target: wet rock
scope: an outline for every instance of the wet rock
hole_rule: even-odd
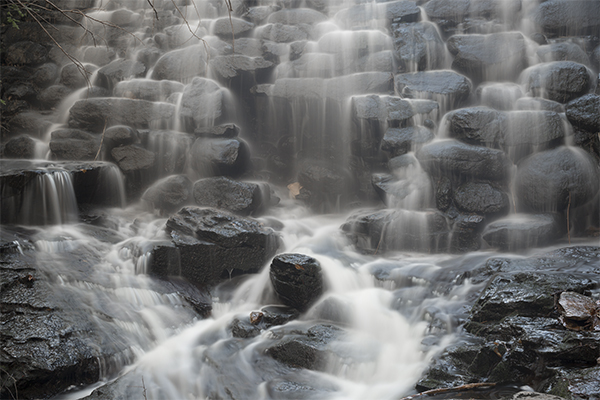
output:
[[[436,141],[425,145],[417,152],[416,156],[424,170],[435,176],[460,176],[497,181],[506,179],[510,162],[503,151],[483,147],[470,145],[453,140],[444,140],[442,141]]]
[[[242,92],[246,91],[258,83],[262,83],[266,82],[271,72],[274,65],[271,61],[268,61],[261,57],[250,57],[243,55],[228,55],[226,56],[219,56],[211,59],[209,63],[213,76],[227,87],[231,87]]]
[[[522,73],[520,79],[525,85],[527,90],[535,96],[544,98],[562,103],[566,103],[588,93],[595,85],[593,75],[589,69],[583,65],[570,61],[558,61],[536,65],[529,68]]]
[[[436,102],[425,100],[408,100],[395,96],[368,95],[364,96],[352,96],[352,114],[355,119],[362,120],[375,121],[379,123],[386,123],[405,124],[407,120],[417,115],[427,115],[438,110],[439,106]]]
[[[105,127],[109,127],[113,125],[126,125],[137,128],[148,128],[150,124],[160,122],[165,123],[173,118],[175,114],[175,105],[164,103],[155,103],[143,100],[138,100],[122,98],[89,98],[91,99],[78,100],[71,108],[69,112],[69,127],[74,128],[88,130],[94,132],[102,132]]]
[[[184,175],[174,175],[162,179],[156,182],[144,192],[141,198],[148,203],[151,204],[154,209],[162,211],[170,212],[180,208],[191,200],[192,196],[192,182]]]
[[[144,149],[144,148],[134,145],[129,145],[112,148],[111,152],[112,156],[121,170],[126,173],[130,173],[136,171],[149,170],[154,165],[156,157],[154,153]]]
[[[179,115],[187,132],[192,132],[197,128],[217,125],[225,118],[227,111],[227,106],[225,92],[218,84],[209,79],[196,77],[185,88],[182,95]]]
[[[316,160],[306,160],[301,163],[297,176],[298,182],[302,188],[301,193],[307,197],[303,199],[315,210],[330,210],[346,204],[348,194],[351,193],[352,185],[348,172],[333,164],[320,162]]]
[[[273,5],[265,5],[263,6],[259,6],[251,7],[244,13],[242,17],[256,25],[260,25],[264,23],[269,16],[274,12],[280,9],[280,7]],[[237,42],[236,45],[237,48]]]
[[[444,62],[444,43],[441,38],[435,25],[429,22],[420,22],[409,24],[398,24],[393,26],[394,48],[394,54],[400,61],[400,65],[401,71],[412,72],[438,69],[442,67]]]
[[[294,254],[290,253],[277,255],[273,260],[270,267],[270,279],[276,294],[279,299],[283,304],[302,311],[307,309],[311,305],[320,297],[323,292],[323,281],[321,267],[318,261],[311,257],[301,254]]]
[[[457,187],[453,193],[454,202],[457,208],[465,212],[488,216],[499,216],[508,213],[510,207],[508,195],[505,191],[499,189],[488,183],[482,182],[467,182]]]
[[[48,60],[48,50],[41,44],[30,41],[20,41],[9,46],[6,52],[6,63],[10,65],[24,65],[31,66],[43,64]]]
[[[443,28],[455,26],[467,16],[470,4],[470,0],[460,0],[456,1],[444,0],[431,0],[425,5],[424,9],[428,17],[431,21],[435,22]]]
[[[300,315],[297,309],[285,306],[265,306],[259,311],[253,311],[247,316],[239,316],[233,320],[231,326],[232,336],[240,338],[250,338],[258,336],[262,331],[278,325],[283,325],[292,320],[297,319]]]
[[[241,215],[250,215],[264,210],[269,206],[270,198],[270,189],[266,183],[258,184],[256,183],[236,181],[225,177],[216,177],[200,179],[194,183],[193,191],[194,199],[199,206],[210,207],[226,210],[233,213]]]
[[[215,35],[220,37],[226,40],[232,39],[232,35],[236,38],[246,36],[250,36],[251,31],[254,29],[254,24],[239,18],[232,17],[231,19],[228,17],[223,17],[217,19],[213,22],[211,32]]]
[[[139,142],[139,132],[134,128],[128,126],[122,125],[117,125],[106,129],[104,132],[104,151],[109,152],[116,147],[130,145]]]
[[[534,271],[536,272],[525,272],[503,273],[492,279],[482,293],[472,309],[470,320],[474,322],[486,323],[499,322],[508,315],[517,315],[521,317],[533,317],[546,318],[555,312],[555,294],[567,291],[581,292],[595,288],[597,284],[591,275],[564,272],[560,274],[552,272]]]
[[[511,158],[515,163],[524,157],[535,152],[541,151],[557,147],[564,143],[564,139],[566,135],[565,128],[565,121],[558,113],[550,111],[515,111],[506,114],[506,130],[504,138],[504,147]]]
[[[404,210],[382,210],[380,211],[363,211],[352,214],[342,226],[342,231],[346,233],[360,251],[371,254],[375,253],[380,254],[390,251],[408,250],[426,252],[446,251],[450,229],[448,222],[443,214],[435,211],[415,212]]]
[[[77,89],[92,85],[91,79],[93,72],[98,68],[90,64],[84,64],[83,67],[79,66],[75,64],[67,64],[61,69],[60,84],[68,87],[72,89]]]
[[[306,40],[310,37],[309,33],[312,29],[310,25],[306,24],[300,25],[285,25],[277,23],[275,24],[267,24],[262,26],[257,29],[257,37],[264,40],[268,40],[277,43],[288,43],[298,41]]]
[[[520,110],[543,111],[550,111],[558,113],[565,113],[565,107],[560,103],[554,101],[541,98],[523,97],[516,100],[515,104],[515,109]]]
[[[150,79],[157,80],[168,80],[173,81],[186,82],[195,77],[206,75],[208,58],[207,50],[203,44],[199,44],[180,49],[174,50],[164,54],[158,60],[155,65]]]
[[[4,98],[13,101],[18,100],[22,100],[30,102],[35,101],[37,93],[35,89],[32,84],[26,83],[22,83],[13,85],[4,92]]]
[[[65,129],[52,132],[49,146],[54,159],[63,160],[94,160],[100,148],[100,140],[92,134],[85,131],[74,129]]]
[[[118,82],[114,88],[113,93],[115,97],[124,97],[134,99],[139,99],[151,101],[165,101],[174,93],[183,92],[184,86],[182,83],[174,81],[164,80],[159,81],[144,79],[132,79],[121,82]]]
[[[8,140],[4,146],[3,152],[3,156],[7,158],[12,158],[31,159],[35,158],[36,152],[36,141],[32,138],[28,136],[24,135],[25,136],[19,136]]]
[[[278,245],[278,237],[272,230],[264,227],[254,219],[236,216],[226,212],[213,209],[204,209],[196,207],[184,207],[167,221],[166,230],[173,242],[155,246],[153,253],[153,260],[149,273],[159,276],[180,276],[199,286],[205,286],[240,274],[257,272],[276,252]]]
[[[536,54],[542,62],[563,61],[572,61],[590,67],[590,59],[582,48],[578,44],[570,42],[560,42],[541,46],[536,50]]]
[[[294,9],[283,9],[275,12],[270,15],[267,20],[267,23],[278,23],[286,25],[311,24],[317,24],[325,21],[329,18],[324,14],[315,10],[307,8],[296,8]]]
[[[73,92],[74,90],[64,85],[53,85],[43,90],[43,91],[38,94],[37,99],[42,109],[49,109],[57,107],[67,96]]]
[[[52,127],[52,118],[48,114],[44,114],[36,111],[23,111],[11,118],[8,124],[8,130],[11,134],[11,135],[26,134],[37,137],[41,137]]]
[[[535,212],[562,211],[582,205],[591,200],[598,191],[600,184],[599,173],[596,161],[589,154],[578,148],[559,147],[559,148],[534,154],[519,163],[515,183],[515,192],[518,202],[524,207]]]
[[[454,224],[452,228],[450,247],[450,251],[460,253],[479,250],[481,246],[481,233],[485,225],[485,217],[475,214],[466,215],[462,214],[454,219]]]
[[[53,63],[46,63],[37,68],[33,74],[31,78],[33,84],[39,88],[45,88],[55,83],[59,75],[59,69],[57,65]]]
[[[332,353],[327,346],[330,342],[342,335],[341,329],[331,325],[315,325],[304,332],[294,335],[288,335],[271,346],[266,349],[266,354],[276,360],[291,367],[300,368],[304,368],[312,370],[322,370],[326,367],[328,355]]]
[[[568,329],[577,331],[586,330],[600,331],[600,305],[590,297],[574,292],[565,291],[561,293],[557,301],[557,308],[560,315],[559,319],[564,326]]]
[[[410,167],[402,169],[398,168],[393,171],[395,175],[385,174],[374,174],[372,180],[373,187],[381,199],[388,207],[397,208],[417,209],[421,210],[430,207],[431,182],[426,175],[419,174]]]
[[[487,107],[472,107],[449,112],[445,117],[449,125],[448,126],[450,136],[470,144],[483,145],[494,148],[500,147],[504,142],[504,133],[506,129],[506,114]]]
[[[216,126],[208,127],[204,127],[198,128],[194,131],[194,135],[201,137],[212,138],[234,138],[239,136],[240,129],[237,125],[233,124],[225,124]]]
[[[509,217],[497,220],[487,225],[482,235],[483,239],[492,247],[507,251],[516,251],[536,247],[540,247],[551,243],[563,235],[564,228],[559,225],[556,216],[549,214],[516,214]]]
[[[433,132],[429,129],[423,126],[411,126],[413,127],[401,128],[391,128],[386,131],[381,142],[381,149],[390,153],[391,157],[396,157],[418,149],[423,145],[433,140],[434,136]]]
[[[547,34],[554,36],[564,36],[592,34],[600,30],[600,6],[595,2],[591,2],[584,0],[576,0],[572,1],[560,0],[552,0],[540,4],[534,13],[533,19],[542,29]]]
[[[439,210],[444,211],[448,210],[448,209],[452,203],[452,184],[449,178],[443,176],[438,178],[435,182],[435,194],[436,206]]]
[[[527,65],[525,39],[521,33],[515,32],[503,32],[486,35],[471,34],[467,35],[453,35],[447,42],[448,49],[454,57],[452,68],[465,75],[477,82],[484,81],[493,81],[514,80]]]
[[[99,69],[97,73],[103,84],[102,86],[109,88],[113,88],[118,82],[134,78],[138,78],[143,76],[147,68],[140,62],[132,60],[118,59]]]
[[[463,76],[452,71],[429,71],[394,75],[394,85],[396,93],[402,97],[411,98],[430,99],[438,101],[441,104],[447,104],[449,109],[456,108],[465,102],[471,94],[472,84],[470,80]]]
[[[573,126],[592,132],[600,132],[600,111],[600,95],[592,94],[588,94],[572,101],[566,104],[566,116]]]
[[[250,156],[248,145],[239,138],[225,139],[198,138],[191,147],[191,154],[192,166],[196,171],[202,175],[212,175],[239,176],[248,171]]]

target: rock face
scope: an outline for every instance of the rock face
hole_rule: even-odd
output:
[[[270,196],[270,189],[267,184],[261,184],[237,181],[224,177],[203,178],[193,184],[193,195],[197,205],[207,207],[212,207],[229,211],[236,214],[243,215],[249,215],[260,211],[269,206]]]
[[[482,235],[484,241],[494,248],[506,251],[517,251],[533,247],[538,247],[550,244],[562,235],[565,229],[559,225],[556,216],[549,214],[515,214],[511,216],[494,221],[487,225]]]
[[[444,44],[434,24],[429,22],[417,22],[419,23],[393,25],[394,47],[394,54],[400,61],[400,66],[403,71],[410,72],[437,69],[442,67],[444,62]]]
[[[572,125],[590,132],[596,132],[600,131],[600,114],[598,111],[600,108],[600,95],[594,94],[588,94],[572,101],[566,105],[566,115],[569,121]]]
[[[275,257],[272,262],[270,268],[270,279],[277,296],[285,305],[304,311],[317,300],[323,292],[324,288],[321,267],[318,261],[311,257],[300,254],[280,254]]]
[[[206,75],[208,56],[204,45],[199,44],[184,48],[170,51],[159,58],[154,67],[151,78],[155,80],[169,80],[173,81],[186,82],[195,77]]]
[[[448,128],[450,136],[470,144],[483,145],[494,148],[498,147],[504,143],[504,133],[506,130],[506,118],[505,114],[496,110],[486,107],[473,107],[452,111],[446,114],[446,119],[448,123]]]
[[[523,160],[518,166],[515,188],[518,201],[527,209],[537,212],[560,212],[565,210],[569,207],[574,208],[582,205],[591,200],[599,190],[600,183],[597,163],[589,154],[578,148],[561,147],[556,149],[535,154]]]
[[[180,208],[191,200],[192,196],[192,182],[184,175],[174,175],[163,179],[156,182],[144,192],[141,198],[152,205],[155,209],[167,211],[173,211]]]
[[[540,64],[529,68],[522,73],[521,78],[522,82],[526,85],[527,90],[537,97],[541,97],[562,103],[566,103],[589,92],[595,86],[593,74],[586,66],[570,61],[558,61],[554,62]]]
[[[424,146],[418,151],[416,156],[423,168],[429,173],[435,176],[445,175],[462,176],[467,176],[472,178],[487,179],[496,181],[506,179],[510,162],[503,151],[477,146],[468,145],[454,140],[445,140],[443,141],[435,141]]]
[[[506,214],[509,209],[509,201],[507,193],[494,187],[488,183],[480,182],[468,182],[454,189],[454,200],[457,207],[461,210],[468,213],[473,213],[483,215],[499,215]]]
[[[225,95],[225,91],[217,85],[214,81],[204,78],[196,77],[184,89],[181,101],[181,107],[179,115],[187,132],[192,132],[197,128],[216,125],[225,117],[226,110]]]
[[[245,142],[238,138],[226,139],[198,138],[193,144],[191,149],[192,159],[192,167],[200,174],[204,176],[222,175],[235,177],[244,174],[249,167],[250,151],[248,146]]]
[[[184,207],[167,221],[165,229],[172,239],[171,243],[156,246],[153,252],[153,261],[150,267],[150,273],[157,276],[180,276],[197,285],[202,286],[213,284],[236,275],[257,272],[274,255],[278,247],[278,236],[270,229],[264,227],[255,220],[234,215],[226,212],[208,208]]]
[[[539,5],[534,16],[534,20],[539,24],[543,31],[553,36],[564,35],[584,35],[593,32],[597,32],[600,28],[600,8],[597,3],[584,0],[576,0],[572,1],[562,0],[552,0]]]
[[[466,101],[471,94],[472,84],[470,80],[464,76],[452,71],[428,71],[408,74],[399,74],[394,76],[394,85],[396,93],[403,97],[435,100],[443,104],[447,104],[450,109],[458,107]],[[447,112],[447,109],[442,110]]]

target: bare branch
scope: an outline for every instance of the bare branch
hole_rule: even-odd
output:
[[[148,4],[150,5],[154,12],[156,20],[160,20],[159,19],[158,13],[153,3],[149,0],[147,0]]]

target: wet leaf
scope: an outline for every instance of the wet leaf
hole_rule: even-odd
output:
[[[262,312],[254,311],[250,313],[250,321],[252,325],[256,325],[256,324],[260,323],[263,317],[263,313]]]

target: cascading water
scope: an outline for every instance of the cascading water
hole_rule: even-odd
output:
[[[534,273],[516,281],[530,281],[562,270],[581,286],[552,288],[551,297],[567,289],[598,300],[598,284],[588,282],[597,270],[598,240],[586,236],[598,227],[598,163],[592,154],[600,148],[590,132],[597,127],[572,103],[593,95],[598,69],[578,44],[587,40],[552,39],[541,47],[534,20],[544,7],[538,0],[320,1],[138,0],[132,1],[96,0],[74,31],[87,34],[73,50],[86,66],[90,87],[77,85],[64,67],[58,90],[69,88],[34,147],[49,160],[1,161],[2,233],[3,306],[7,311],[5,357],[13,369],[2,377],[1,394],[17,396],[12,386],[29,397],[82,398],[98,388],[90,398],[199,399],[400,399],[419,390],[478,382],[531,384],[547,392],[562,354],[536,362],[531,371],[517,363],[540,356],[520,347],[543,339],[508,340],[501,334],[527,330],[533,316],[515,313],[520,328],[507,317],[500,334],[474,317],[494,278],[507,283],[520,268]],[[306,308],[286,306],[270,267],[274,254],[291,253],[312,257],[321,268],[323,290]],[[527,258],[531,249],[570,237],[589,253],[555,265],[543,258]],[[520,372],[513,381],[501,373],[513,363]],[[7,143],[2,152],[7,159],[22,153]],[[544,308],[544,329],[559,330]],[[37,373],[52,383],[35,390]],[[570,78],[568,89],[561,88],[556,76]],[[29,352],[45,361],[41,367],[29,360]],[[496,249],[523,253],[500,257]],[[577,336],[582,348],[598,349]],[[563,53],[584,63],[562,60]],[[23,319],[21,331],[10,324]],[[582,368],[597,367],[587,358]],[[96,48],[91,36],[104,39]]]

